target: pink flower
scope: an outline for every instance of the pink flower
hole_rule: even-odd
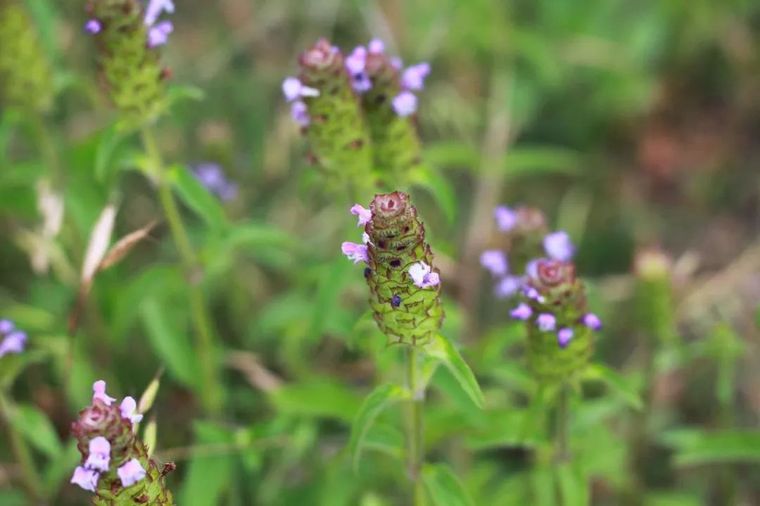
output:
[[[499,206],[494,209],[494,214],[499,230],[506,232],[511,231],[517,224],[517,213],[508,207],[506,206]]]
[[[365,208],[359,204],[354,204],[350,209],[350,213],[358,217],[358,221],[357,226],[362,226],[369,222],[372,218],[372,214],[371,210]]]
[[[438,273],[432,272],[432,268],[424,262],[418,262],[412,265],[411,265],[408,271],[412,279],[414,284],[420,288],[426,288],[436,286],[440,284],[440,278]]]
[[[522,279],[517,276],[506,276],[499,281],[496,286],[495,291],[495,295],[499,298],[506,298],[511,297],[516,294],[519,290],[522,284]]]
[[[96,489],[99,477],[99,472],[80,466],[77,466],[71,479],[70,483],[80,486],[82,489],[94,492]]]
[[[508,268],[507,260],[505,254],[499,250],[486,250],[481,254],[480,261],[481,265],[488,270],[495,276],[502,276],[506,275]]]
[[[430,63],[424,62],[409,67],[403,71],[401,78],[401,83],[402,87],[408,90],[419,90],[423,89],[425,79],[430,72]]]
[[[145,10],[144,24],[149,27],[155,24],[162,12],[173,13],[175,9],[175,7],[172,0],[149,0],[148,4]]]
[[[132,458],[117,469],[117,473],[122,483],[123,487],[129,487],[143,479],[147,475],[145,470],[137,459]]]
[[[524,321],[530,318],[532,314],[532,310],[530,306],[525,303],[521,303],[510,312],[510,316],[515,319],[522,320]]]
[[[593,330],[600,330],[602,326],[602,323],[599,317],[592,313],[588,313],[583,316],[581,320],[582,324],[589,328]]]
[[[106,394],[106,382],[102,380],[97,380],[93,385],[93,401],[96,399],[100,399],[106,406],[110,406],[112,402],[116,400],[115,398],[111,397]]]
[[[364,72],[366,64],[367,50],[364,46],[357,46],[345,60],[345,66],[351,76]]]
[[[172,21],[162,21],[150,27],[148,31],[148,47],[153,48],[167,43],[169,36],[173,31],[174,27]]]
[[[412,93],[408,91],[403,91],[392,99],[392,107],[398,116],[405,117],[415,113],[417,109],[417,97]]]
[[[102,472],[107,472],[109,468],[111,446],[108,440],[105,437],[99,436],[92,439],[89,443],[89,454],[84,466],[85,468]]]
[[[546,332],[554,330],[556,326],[556,318],[554,315],[547,313],[539,314],[536,320],[536,324],[541,331]]]
[[[563,261],[568,261],[574,256],[575,249],[569,236],[565,231],[559,231],[546,235],[543,241],[544,248],[548,257],[554,260]]]
[[[126,396],[123,400],[120,405],[120,411],[122,417],[130,420],[133,425],[139,423],[142,419],[144,415],[135,413],[136,409],[136,403],[135,399],[130,396]]]
[[[319,90],[303,85],[299,79],[294,77],[287,77],[282,84],[282,90],[287,102],[292,102],[302,97],[314,97],[319,96]]]
[[[373,38],[368,45],[368,52],[371,54],[381,54],[385,51],[385,47],[384,43],[381,39],[377,38]]]
[[[368,249],[367,245],[354,243],[350,242],[343,242],[341,248],[343,254],[347,256],[349,260],[352,260],[355,264],[361,262],[368,262]]]

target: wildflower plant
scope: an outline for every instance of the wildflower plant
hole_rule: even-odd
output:
[[[168,506],[174,504],[173,496],[164,483],[164,476],[175,468],[173,464],[160,465],[149,454],[148,448],[138,435],[137,428],[144,415],[137,412],[137,403],[134,398],[127,396],[119,403],[107,394],[105,381],[99,380],[93,384],[92,404],[80,412],[79,417],[72,425],[71,432],[77,441],[77,447],[81,455],[81,461],[74,471],[69,482],[95,494],[92,499],[92,505],[122,505],[145,504]]]

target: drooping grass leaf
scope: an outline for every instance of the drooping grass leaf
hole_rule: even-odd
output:
[[[639,410],[643,409],[643,403],[637,390],[632,386],[628,380],[615,371],[601,364],[590,364],[584,372],[584,379],[601,381],[612,391],[619,396],[634,409]]]
[[[482,408],[485,401],[481,389],[473,372],[450,341],[441,335],[437,335],[426,349],[426,352],[431,356],[439,360],[443,363],[456,379],[460,386],[475,404],[477,406]]]
[[[474,503],[467,493],[459,479],[447,465],[443,464],[428,464],[423,467],[422,474],[424,485],[432,501],[435,506],[474,506]]]
[[[173,186],[182,202],[186,205],[211,227],[216,230],[222,229],[227,223],[225,212],[218,199],[207,190],[190,171],[187,167],[177,165],[171,166],[171,178]]]
[[[667,432],[661,437],[662,442],[676,450],[674,461],[676,466],[686,466],[715,463],[737,462],[750,463],[760,463],[760,431],[745,429],[733,429],[714,431],[680,429]]]

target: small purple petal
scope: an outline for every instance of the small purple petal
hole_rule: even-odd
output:
[[[499,206],[494,209],[494,214],[499,230],[506,232],[512,231],[517,224],[517,213],[508,207],[506,206]]]
[[[143,416],[142,414],[136,414],[136,407],[137,407],[135,399],[130,396],[126,396],[123,400],[120,405],[120,412],[122,417],[130,420],[133,425],[138,423],[142,420]]]
[[[403,91],[395,96],[392,101],[392,107],[398,116],[405,117],[415,113],[417,109],[417,97],[412,93],[408,91]]]
[[[569,236],[565,231],[559,231],[546,235],[543,241],[544,248],[548,257],[554,260],[563,261],[568,261],[574,256],[575,249]]]
[[[149,27],[153,26],[162,12],[173,13],[175,9],[175,7],[172,0],[149,0],[145,10],[144,24]]]
[[[302,101],[298,100],[300,101],[293,102],[291,106],[291,116],[296,123],[302,127],[308,126],[310,122],[310,118],[306,104]]]
[[[282,86],[282,90],[285,97],[286,101],[290,102],[295,100],[300,97],[300,92],[302,85],[299,79],[295,77],[288,77],[283,80]]]
[[[598,316],[592,313],[588,313],[583,316],[581,320],[582,324],[590,329],[595,330],[600,330],[602,326],[602,322]]]
[[[0,319],[0,334],[6,334],[12,331],[15,327],[14,323],[11,321],[6,319],[2,319],[1,321]]]
[[[105,405],[110,406],[115,399],[116,398],[111,397],[106,394],[106,382],[102,380],[99,380],[93,383],[93,401],[96,399],[100,399]]]
[[[538,264],[541,259],[533,259],[526,264],[525,272],[527,276],[534,279],[538,277]]]
[[[499,281],[495,288],[495,295],[499,298],[509,298],[516,294],[519,290],[522,284],[522,279],[517,276],[506,276]]]
[[[18,354],[24,351],[27,336],[25,332],[16,330],[7,334],[0,344],[0,357],[10,353]]]
[[[99,477],[99,473],[97,471],[91,470],[81,466],[77,466],[70,481],[70,483],[77,485],[85,490],[93,492],[96,490]]]
[[[426,61],[409,67],[402,72],[401,81],[402,88],[409,90],[420,90],[424,88],[424,80],[430,72],[430,66]]]
[[[362,71],[354,74],[351,76],[351,80],[352,88],[359,93],[363,93],[371,89],[372,85],[371,80],[366,72]]]
[[[369,222],[372,218],[372,214],[371,210],[365,208],[359,204],[354,204],[350,209],[350,213],[358,217],[358,221],[357,226],[362,226]]]
[[[480,262],[483,267],[491,272],[491,274],[498,277],[506,275],[508,271],[508,265],[506,256],[501,250],[486,250],[481,255]]]
[[[367,245],[354,243],[350,242],[343,242],[341,248],[343,254],[346,255],[348,259],[353,261],[355,264],[361,262],[368,262],[368,249]]]
[[[357,46],[345,60],[345,66],[351,76],[361,73],[363,73],[366,65],[367,50],[362,46]]]
[[[173,31],[174,27],[172,21],[162,21],[149,28],[148,33],[148,48],[154,48],[166,44],[168,41],[169,36]]]
[[[418,262],[410,266],[408,272],[413,281],[412,283],[420,288],[426,288],[436,286],[440,283],[440,278],[438,273],[432,272],[432,268],[424,262]]]
[[[89,443],[89,454],[84,466],[85,468],[102,472],[107,472],[109,468],[111,446],[108,440],[105,437],[99,436],[92,439]]]
[[[524,321],[529,319],[532,315],[532,311],[531,307],[527,304],[523,302],[521,303],[510,312],[511,317],[515,319],[522,320]]]
[[[138,460],[134,458],[132,458],[117,469],[117,473],[122,483],[123,487],[128,487],[142,480],[146,476],[146,472]]]
[[[573,329],[565,327],[559,330],[557,334],[558,343],[561,348],[565,348],[569,343],[573,337]]]
[[[540,303],[544,303],[545,299],[534,287],[527,285],[524,288],[524,295],[529,299],[534,300]]]
[[[87,21],[84,26],[84,30],[91,35],[95,35],[101,32],[102,28],[102,23],[98,20],[93,18]]]
[[[368,52],[371,54],[382,54],[385,50],[385,46],[382,40],[378,38],[374,38],[369,42],[368,47]]]
[[[401,70],[403,66],[403,62],[401,58],[396,56],[390,58],[390,63],[393,68],[399,71]]]
[[[547,313],[539,314],[536,320],[536,323],[539,329],[544,332],[553,331],[556,326],[556,318],[554,315]]]

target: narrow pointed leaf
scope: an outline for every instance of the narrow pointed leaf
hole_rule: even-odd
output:
[[[441,335],[437,335],[426,349],[426,352],[431,356],[441,361],[453,375],[463,390],[478,407],[483,407],[485,400],[475,375],[459,353],[450,341]]]

